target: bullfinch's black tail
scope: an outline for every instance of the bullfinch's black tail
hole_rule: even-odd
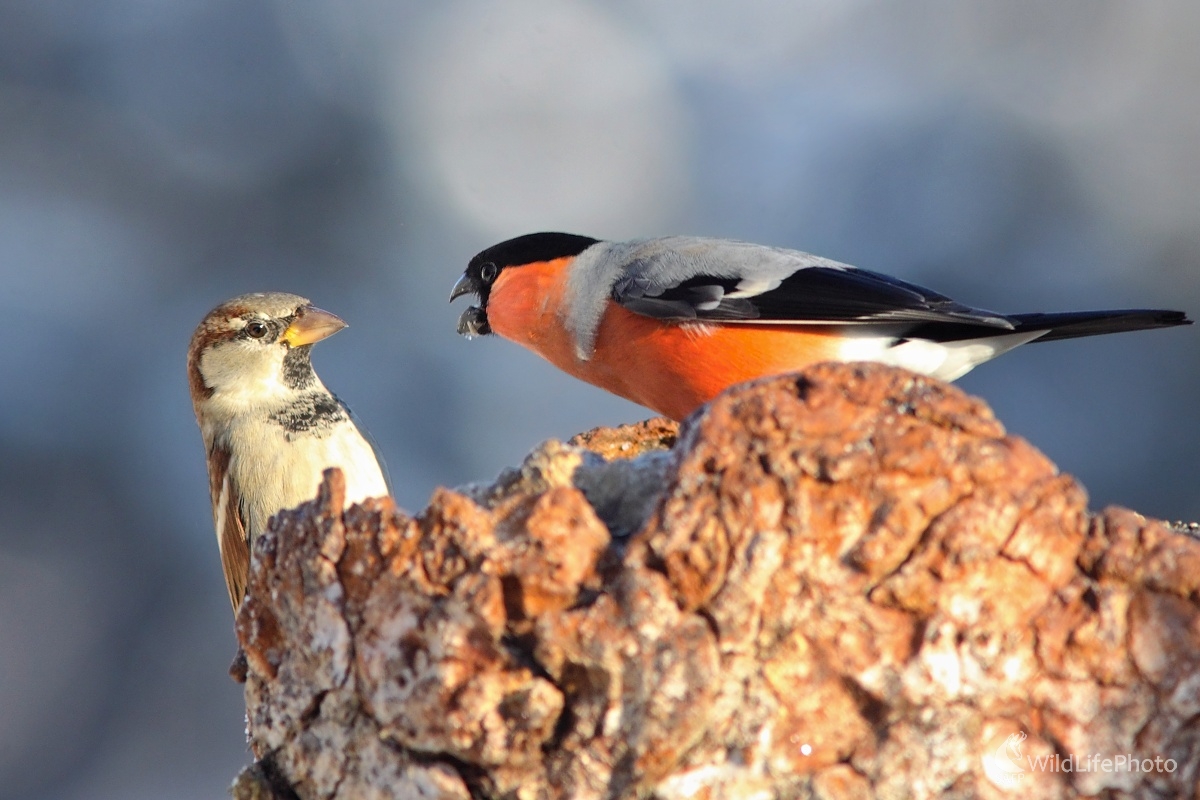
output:
[[[1034,342],[1042,342],[1104,334],[1193,324],[1182,311],[1133,309],[1083,312],[1042,313],[1015,314],[1006,316],[1013,324],[1016,332],[1024,331],[1047,330],[1045,334],[1037,338]]]

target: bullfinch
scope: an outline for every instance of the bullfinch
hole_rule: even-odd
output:
[[[459,317],[458,332],[466,336],[496,334],[528,348],[571,375],[679,421],[734,383],[793,371],[821,361],[874,361],[953,381],[984,362],[1022,344],[1192,323],[1182,311],[1126,310],[1050,313],[1002,314],[970,307],[911,283],[799,251],[730,240],[682,236],[615,242],[566,233],[545,232],[525,235],[494,245],[474,256],[452,290],[450,300],[473,293],[479,300]]]

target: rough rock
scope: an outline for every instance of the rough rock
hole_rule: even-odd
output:
[[[245,688],[251,749],[259,762],[238,781],[267,797],[334,798],[547,798],[1200,797],[1200,540],[1120,508],[1089,514],[1083,489],[1024,440],[1007,435],[984,404],[941,382],[874,365],[820,365],[801,374],[736,387],[676,429],[664,420],[545,444],[491,485],[437,491],[425,511],[411,518],[383,499],[340,513],[342,478],[331,470],[317,500],[283,516],[256,545],[248,594],[236,625],[249,668]]]
[[[679,426],[675,421],[663,417],[659,417],[615,428],[596,428],[573,437],[567,444],[589,450],[609,461],[635,458],[646,454],[670,450],[677,443]]]

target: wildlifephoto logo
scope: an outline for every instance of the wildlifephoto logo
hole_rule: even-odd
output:
[[[1074,754],[1062,755],[1057,753],[1034,756],[1024,754],[1022,746],[1028,735],[1020,731],[1009,735],[992,753],[982,757],[985,776],[996,786],[1007,789],[1016,789],[1030,774],[1039,772],[1062,773],[1116,773],[1123,772],[1146,773],[1174,773],[1178,766],[1175,759],[1158,757],[1150,758],[1139,758],[1132,754],[1107,755],[1095,754],[1080,756]]]
[[[1002,788],[1016,788],[1024,777],[1026,771],[1024,766],[1025,758],[1021,750],[1021,745],[1028,736],[1022,731],[1009,735],[1005,741],[1000,744],[992,754],[983,756],[983,763],[985,774],[992,783]]]

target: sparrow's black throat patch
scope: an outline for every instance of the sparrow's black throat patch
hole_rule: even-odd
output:
[[[303,393],[292,403],[271,415],[270,419],[285,429],[289,435],[299,433],[320,433],[331,429],[334,424],[350,419],[348,413],[336,397],[324,390],[306,391],[319,383],[311,363],[311,344],[289,349],[283,360],[283,381],[286,386]]]
[[[311,387],[316,384],[317,378],[311,363],[311,345],[305,345],[287,350],[283,360],[283,383],[291,389],[303,390]]]
[[[330,430],[335,424],[349,420],[349,414],[337,398],[328,392],[317,391],[305,393],[284,408],[270,415],[270,420],[282,426],[288,434],[321,432]]]

